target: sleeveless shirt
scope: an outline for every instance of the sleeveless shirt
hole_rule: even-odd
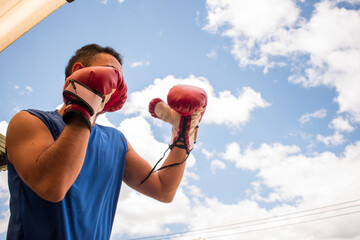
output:
[[[8,161],[8,181],[10,193],[10,216],[7,236],[7,240],[20,239],[54,240],[59,239],[110,239],[111,231],[115,214],[124,171],[127,144],[126,139],[122,133],[116,129],[95,124],[92,129],[83,166],[77,178],[62,201],[54,203],[42,199],[23,182],[17,173],[13,165]],[[35,110],[25,110],[41,119],[48,128],[55,140],[59,137],[65,125],[61,116],[55,111],[50,112]]]

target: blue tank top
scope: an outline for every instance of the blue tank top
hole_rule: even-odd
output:
[[[26,185],[21,179],[17,173],[13,165],[8,161],[8,178],[10,194],[10,216],[7,237],[8,240],[19,239],[39,240],[74,239],[109,239],[110,237],[123,176],[127,146],[126,140],[123,134],[114,128],[106,127],[95,124],[91,132],[85,159],[79,175],[63,200],[57,203],[52,203],[41,198]],[[65,125],[60,115],[55,111],[51,112],[47,112],[36,110],[26,110],[30,113],[40,118],[48,128],[56,141],[62,131]]]

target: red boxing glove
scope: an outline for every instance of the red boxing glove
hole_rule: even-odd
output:
[[[110,112],[118,110],[122,107],[126,100],[127,96],[127,87],[124,81],[122,74],[114,68],[96,66],[98,67],[88,67],[77,70],[70,76],[66,79],[63,91],[63,98],[66,105],[63,116],[63,119],[67,124],[73,115],[74,114],[81,114],[87,122],[90,130],[94,123],[98,114],[105,112]]]
[[[205,111],[207,104],[207,97],[206,92],[202,89],[197,87],[186,85],[177,85],[170,89],[167,98],[168,105],[161,100],[162,99],[156,98],[151,101],[149,105],[149,111],[153,117],[158,118],[173,125],[170,148],[176,147],[185,148],[188,154],[192,150],[197,137],[197,128]]]

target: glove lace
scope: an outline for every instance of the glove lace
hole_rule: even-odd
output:
[[[185,135],[187,130],[186,128],[188,120],[188,118],[185,118],[182,125],[182,130],[177,139],[167,148],[163,154],[163,155],[157,162],[151,170],[144,180],[142,180],[138,186],[138,187],[142,185],[151,175],[154,171],[159,171],[169,167],[172,167],[177,166],[182,164],[186,161],[190,154],[191,150],[189,150],[189,148],[187,144]],[[159,169],[155,170],[158,164],[162,161],[165,156],[166,152],[170,149],[171,150],[175,147],[179,147],[177,148],[185,149],[187,154],[185,159],[182,162],[170,164],[165,166],[160,167]],[[182,143],[183,144],[178,144],[178,143]]]

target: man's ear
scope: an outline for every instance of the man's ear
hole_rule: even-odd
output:
[[[78,70],[82,68],[84,68],[84,67],[80,62],[76,62],[73,66],[72,69],[72,73],[73,73]]]

